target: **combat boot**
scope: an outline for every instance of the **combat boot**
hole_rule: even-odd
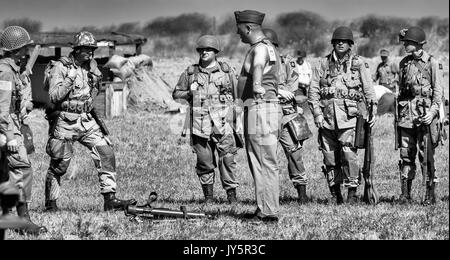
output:
[[[340,184],[335,184],[334,186],[330,187],[330,189],[332,192],[332,196],[335,201],[336,204],[339,205],[343,204],[344,203],[344,199],[342,195],[341,190]]]
[[[37,236],[39,234],[47,232],[47,228],[44,226],[40,226],[32,222],[32,221],[29,214],[28,205],[27,203],[19,202],[16,207],[18,216],[24,219],[30,223],[32,227],[33,228],[22,229],[16,230],[19,234],[24,235],[24,234]]]
[[[355,204],[357,202],[357,198],[356,194],[357,192],[357,188],[355,187],[350,187],[348,188],[347,203],[351,204]]]
[[[203,202],[206,203],[210,203],[214,201],[213,196],[213,184],[202,184],[202,188],[204,195],[205,198]]]
[[[407,182],[407,196],[408,200],[412,200],[411,192],[412,190],[412,180],[408,179]]]
[[[406,179],[402,179],[401,182],[401,194],[399,198],[400,203],[404,204],[409,202],[410,198],[408,191],[408,180]]]
[[[434,205],[436,202],[435,191],[435,187],[436,183],[434,182],[427,182],[426,190],[426,194],[425,199],[423,202],[423,203],[425,206]]]
[[[238,203],[237,202],[236,190],[237,189],[234,188],[230,189],[226,191],[227,195],[227,199],[230,204]]]
[[[305,204],[309,202],[309,198],[307,197],[306,190],[306,185],[298,185],[296,187],[298,194],[298,203],[301,204]]]
[[[104,197],[104,211],[115,210],[123,210],[129,205],[136,205],[137,203],[138,202],[134,199],[126,200],[122,200],[115,197],[115,193],[114,192],[111,192],[102,194]]]
[[[50,212],[55,212],[59,210],[58,206],[57,208],[56,200],[49,200],[45,201],[45,210],[43,211]]]

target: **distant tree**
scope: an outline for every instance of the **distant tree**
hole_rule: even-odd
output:
[[[326,47],[323,40],[324,32],[328,31],[328,22],[319,15],[308,11],[300,11],[298,12],[292,12],[279,15],[276,19],[276,23],[280,29],[279,37],[284,45],[290,45],[296,48],[304,48],[317,55],[321,55]]]
[[[143,28],[143,32],[148,35],[153,34],[153,35],[170,36],[188,33],[199,33],[203,34],[212,32],[212,19],[204,14],[194,13],[189,14],[184,14],[174,17],[163,17],[157,18],[149,23]]]
[[[40,32],[42,28],[42,22],[37,20],[33,20],[28,18],[18,18],[16,19],[10,19],[4,20],[3,24],[4,28],[10,26],[17,25],[15,26],[20,26],[24,28],[30,33]]]
[[[141,31],[141,29],[139,25],[139,22],[126,22],[128,23],[123,23],[117,26],[118,27],[114,29],[119,32],[132,33],[140,33]]]
[[[439,18],[435,17],[422,17],[417,21],[417,25],[426,31],[431,31],[433,27],[439,23]]]
[[[235,18],[232,16],[228,16],[218,27],[218,34],[224,34],[235,33],[236,31],[236,25]]]
[[[448,39],[449,33],[449,18],[445,18],[445,19],[440,20],[437,26],[436,31],[438,36],[441,37],[447,37]]]

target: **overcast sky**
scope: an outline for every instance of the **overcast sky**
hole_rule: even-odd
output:
[[[443,0],[69,0],[0,0],[0,22],[6,19],[27,17],[31,19],[42,21],[44,30],[50,30],[56,27],[63,27],[68,28],[89,25],[103,26],[128,22],[139,22],[143,25],[155,18],[163,16],[174,16],[184,13],[198,12],[215,16],[219,19],[231,14],[236,10],[254,9],[266,13],[266,17],[272,18],[281,13],[303,10],[311,11],[319,14],[328,20],[362,17],[368,14],[376,14],[384,16],[414,17],[432,16],[449,17],[449,0]]]

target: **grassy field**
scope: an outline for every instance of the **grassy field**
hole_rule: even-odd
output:
[[[396,200],[399,193],[399,175],[397,169],[398,154],[393,150],[392,117],[387,116],[381,117],[375,129],[376,170],[374,182],[381,197],[381,203],[375,206],[369,206],[362,203],[352,206],[347,205],[337,206],[330,203],[328,189],[320,169],[321,155],[318,150],[315,136],[306,142],[304,158],[310,181],[307,192],[314,202],[300,207],[295,201],[296,193],[288,177],[286,160],[280,150],[281,221],[277,224],[253,225],[243,219],[242,215],[255,209],[253,181],[248,169],[244,150],[239,150],[237,175],[240,182],[238,193],[240,203],[233,207],[226,203],[226,196],[218,181],[215,185],[215,195],[219,202],[205,208],[200,202],[203,196],[194,169],[195,156],[192,152],[187,139],[169,131],[166,124],[170,116],[157,111],[132,113],[125,117],[107,121],[115,144],[118,173],[118,196],[128,198],[133,197],[143,203],[151,191],[157,191],[160,199],[159,206],[176,209],[185,204],[190,210],[221,211],[221,215],[215,220],[146,221],[142,223],[130,222],[123,212],[103,212],[96,173],[87,150],[80,145],[76,145],[75,157],[67,174],[63,179],[61,198],[58,202],[61,209],[58,213],[43,213],[44,196],[44,181],[49,159],[45,153],[46,131],[46,122],[42,121],[43,111],[34,111],[32,128],[35,134],[37,152],[31,156],[35,173],[33,189],[32,216],[34,221],[46,226],[50,231],[37,239],[254,239],[449,239],[449,196],[448,141],[437,149],[437,172],[441,178],[437,193],[438,201],[435,206],[424,207],[419,204],[423,192],[419,173],[413,187],[414,204],[401,206]],[[8,239],[36,239],[9,233]],[[362,195],[362,186],[357,193]]]
[[[449,141],[437,149],[436,166],[440,181],[437,190],[438,203],[430,207],[421,207],[420,200],[423,195],[422,178],[419,170],[413,185],[413,204],[401,205],[397,200],[400,190],[398,167],[399,152],[393,150],[393,117],[388,115],[380,117],[373,131],[376,156],[374,182],[382,201],[374,207],[361,203],[352,206],[346,205],[337,206],[331,203],[329,191],[324,177],[321,172],[322,156],[318,149],[317,132],[310,117],[309,124],[315,135],[305,143],[304,161],[309,178],[307,192],[313,202],[299,207],[296,201],[297,194],[288,176],[286,159],[279,146],[281,219],[278,224],[254,225],[243,219],[243,215],[255,211],[254,189],[253,180],[248,168],[244,149],[239,150],[237,158],[238,164],[237,174],[240,185],[238,192],[239,203],[233,207],[226,203],[226,195],[216,175],[215,196],[218,202],[205,207],[200,203],[203,197],[200,185],[194,170],[195,157],[189,145],[189,139],[180,137],[180,128],[170,129],[169,125],[184,117],[165,114],[157,107],[150,107],[145,111],[131,111],[125,116],[107,120],[116,155],[118,175],[118,198],[135,198],[142,204],[152,190],[159,194],[159,206],[176,209],[183,205],[193,211],[202,210],[210,212],[220,210],[221,214],[216,220],[188,220],[131,222],[122,212],[103,212],[103,199],[99,192],[98,178],[88,150],[79,144],[75,144],[75,154],[67,174],[62,179],[62,195],[58,202],[61,211],[54,213],[44,213],[44,181],[50,158],[45,152],[47,138],[47,122],[43,119],[44,113],[40,110],[34,110],[31,115],[31,125],[35,138],[36,153],[31,156],[34,171],[33,200],[30,207],[33,220],[47,227],[49,232],[38,237],[21,236],[8,231],[7,239],[115,239],[133,240],[150,239],[173,239],[177,240],[194,239],[206,240],[217,239],[231,240],[250,239],[390,239],[449,239]],[[175,75],[192,61],[188,60],[177,68],[178,72],[166,64],[155,66],[162,72]],[[362,185],[357,192],[362,197]],[[358,154],[362,162],[363,150]],[[167,81],[177,81],[173,78]],[[446,81],[448,87],[448,73]]]

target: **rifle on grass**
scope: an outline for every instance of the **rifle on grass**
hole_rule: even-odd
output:
[[[364,193],[363,200],[368,204],[374,205],[378,203],[379,198],[377,193],[373,184],[373,176],[374,154],[372,131],[372,128],[368,122],[372,119],[373,113],[373,101],[371,101],[368,108],[369,116],[369,120],[365,122],[365,147],[364,162],[362,171],[365,184],[364,189]]]
[[[187,211],[186,206],[181,206],[180,210],[176,210],[165,208],[156,208],[151,205],[157,200],[157,194],[154,192],[152,192],[149,197],[146,204],[138,206],[128,205],[125,209],[125,216],[131,216],[130,221],[138,217],[140,218],[157,219],[177,218],[190,219],[197,219],[202,218],[213,219],[215,216],[211,214],[207,214],[202,212],[193,212]]]

